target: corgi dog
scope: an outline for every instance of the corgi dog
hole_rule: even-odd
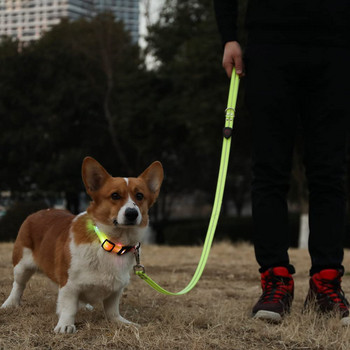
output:
[[[72,333],[76,331],[75,318],[80,303],[89,304],[102,301],[106,317],[109,321],[116,322],[131,323],[119,314],[119,302],[124,288],[129,283],[130,273],[135,261],[133,252],[139,249],[139,243],[148,225],[148,211],[158,197],[164,175],[161,163],[157,161],[152,163],[138,178],[128,178],[112,177],[94,158],[86,157],[82,165],[82,177],[86,190],[92,201],[86,211],[76,216],[65,210],[52,209],[42,210],[27,217],[20,229],[13,249],[14,280],[12,291],[1,308],[19,306],[22,295],[27,282],[36,270],[40,270],[59,286],[57,305],[58,323],[54,329],[55,333]]]

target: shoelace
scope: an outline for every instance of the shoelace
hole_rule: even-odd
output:
[[[261,301],[265,303],[267,302],[271,302],[276,303],[280,300],[284,298],[287,294],[290,294],[288,285],[291,279],[287,278],[279,277],[272,277],[266,278],[263,287],[263,293],[261,297]]]
[[[343,291],[340,286],[340,280],[338,279],[331,280],[323,279],[316,279],[319,283],[318,288],[322,287],[321,288],[320,292],[327,295],[331,300],[334,304],[338,304],[340,308],[342,308],[347,309],[349,305],[348,301],[346,300],[345,295]]]

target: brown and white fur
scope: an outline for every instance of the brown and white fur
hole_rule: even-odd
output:
[[[59,286],[57,305],[57,312],[59,319],[54,331],[58,333],[72,333],[76,331],[75,318],[80,302],[87,303],[103,302],[106,318],[113,322],[131,323],[119,314],[119,302],[123,289],[129,282],[131,269],[134,264],[134,254],[130,252],[120,256],[112,252],[106,252],[102,247],[96,233],[87,227],[87,220],[91,220],[113,242],[128,246],[134,246],[140,241],[148,225],[148,211],[158,197],[163,177],[163,169],[160,162],[153,162],[138,178],[124,178],[112,177],[97,161],[90,157],[85,157],[82,167],[82,176],[87,192],[92,199],[87,211],[76,216],[67,211],[53,209],[43,210],[30,215],[21,226],[13,249],[14,280],[12,292],[1,308],[19,306],[26,283],[36,270],[40,269]]]

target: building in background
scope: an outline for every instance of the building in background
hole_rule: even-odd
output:
[[[50,30],[52,27],[60,22],[62,18],[67,18],[74,20],[81,17],[90,18],[99,12],[104,11],[112,11],[117,20],[123,20],[125,24],[125,28],[130,31],[134,42],[137,42],[139,37],[139,0],[0,0],[0,36],[7,36],[18,39],[22,43],[38,40],[44,32]]]
[[[139,38],[140,16],[140,0],[94,0],[94,6],[98,12],[109,11],[113,12],[116,20],[123,20],[125,27],[131,34],[134,42],[138,42]]]

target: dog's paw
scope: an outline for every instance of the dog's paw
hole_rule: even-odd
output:
[[[89,311],[93,311],[94,309],[94,307],[92,305],[88,304],[86,304],[85,307],[86,310]]]
[[[69,325],[65,325],[57,324],[57,325],[54,330],[55,333],[68,334],[74,333],[76,332],[76,328],[74,324]]]
[[[20,305],[19,301],[17,301],[14,299],[12,299],[8,298],[1,306],[0,308],[2,309],[7,308],[14,307],[18,307]]]
[[[90,311],[94,310],[94,307],[92,305],[81,302],[79,302],[79,309],[81,310],[85,310]]]
[[[120,316],[116,316],[108,319],[110,320],[108,321],[115,323],[120,323],[128,325],[131,325],[136,327],[140,327],[140,325],[136,323],[130,321],[126,319],[119,315]]]

